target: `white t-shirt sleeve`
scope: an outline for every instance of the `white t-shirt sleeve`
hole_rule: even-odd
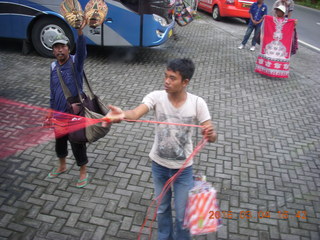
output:
[[[159,98],[159,92],[157,91],[153,91],[155,92],[152,92],[145,96],[142,101],[143,104],[147,105],[147,106],[149,110],[150,112],[150,110],[154,110],[156,103]]]
[[[210,113],[209,112],[208,107],[206,103],[203,98],[199,97],[198,96],[197,103],[197,108],[196,106],[197,112],[197,119],[199,122],[201,124],[206,121],[211,119]]]

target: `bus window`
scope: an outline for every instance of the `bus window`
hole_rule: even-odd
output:
[[[121,3],[125,6],[137,13],[139,12],[139,2],[141,1],[137,0],[120,0]]]

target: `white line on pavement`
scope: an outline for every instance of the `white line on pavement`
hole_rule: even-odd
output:
[[[300,42],[301,44],[313,49],[319,52],[320,52],[320,48],[318,48],[301,40],[298,40],[299,44]]]

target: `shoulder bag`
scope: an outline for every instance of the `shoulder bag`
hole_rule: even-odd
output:
[[[109,109],[101,102],[100,98],[93,93],[92,89],[88,80],[84,72],[83,73],[84,81],[88,89],[88,96],[85,94],[81,94],[76,78],[73,60],[72,63],[72,68],[74,77],[74,81],[78,92],[78,96],[76,98],[72,96],[62,77],[61,73],[60,68],[57,63],[57,73],[65,96],[67,101],[69,110],[71,114],[77,115],[86,118],[73,118],[69,121],[73,121],[69,126],[76,124],[74,121],[86,121],[87,118],[95,119],[99,119],[104,117],[108,113]],[[102,127],[101,123],[97,123],[99,124],[85,126],[86,127],[76,131],[70,131],[69,136],[69,140],[73,142],[80,143],[87,142],[91,143],[105,136],[110,130],[111,124],[106,127]]]

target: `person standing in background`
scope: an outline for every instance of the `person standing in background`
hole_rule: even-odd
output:
[[[294,30],[296,23],[296,19],[289,19],[285,17],[286,8],[284,5],[280,5],[275,9],[276,13],[276,16],[265,16],[264,23],[262,28],[261,37],[261,51],[257,58],[255,72],[271,77],[278,78],[288,78],[290,66],[291,48],[293,37]]]
[[[255,46],[257,42],[257,39],[260,33],[261,24],[264,18],[264,17],[267,13],[267,5],[264,4],[264,0],[258,0],[257,2],[252,4],[249,11],[250,13],[250,19],[247,30],[245,34],[242,42],[239,46],[238,49],[242,49],[244,48],[252,33],[254,30],[254,35],[252,39],[252,43],[250,48],[250,52],[255,50]]]
[[[290,19],[292,18],[292,14],[294,9],[294,1],[292,0],[278,0],[273,4],[274,14],[275,18],[277,15],[275,9],[282,5],[286,8],[286,11],[284,15],[285,18]],[[298,36],[297,31],[295,26],[294,31],[294,33],[291,50],[291,54],[293,55],[297,53],[298,49]]]
[[[275,8],[276,10],[280,5],[284,5],[286,8],[285,17],[290,19],[292,17],[292,13],[294,9],[294,1],[292,0],[278,0],[274,3],[273,7],[274,11],[274,16],[278,16],[276,14]]]

